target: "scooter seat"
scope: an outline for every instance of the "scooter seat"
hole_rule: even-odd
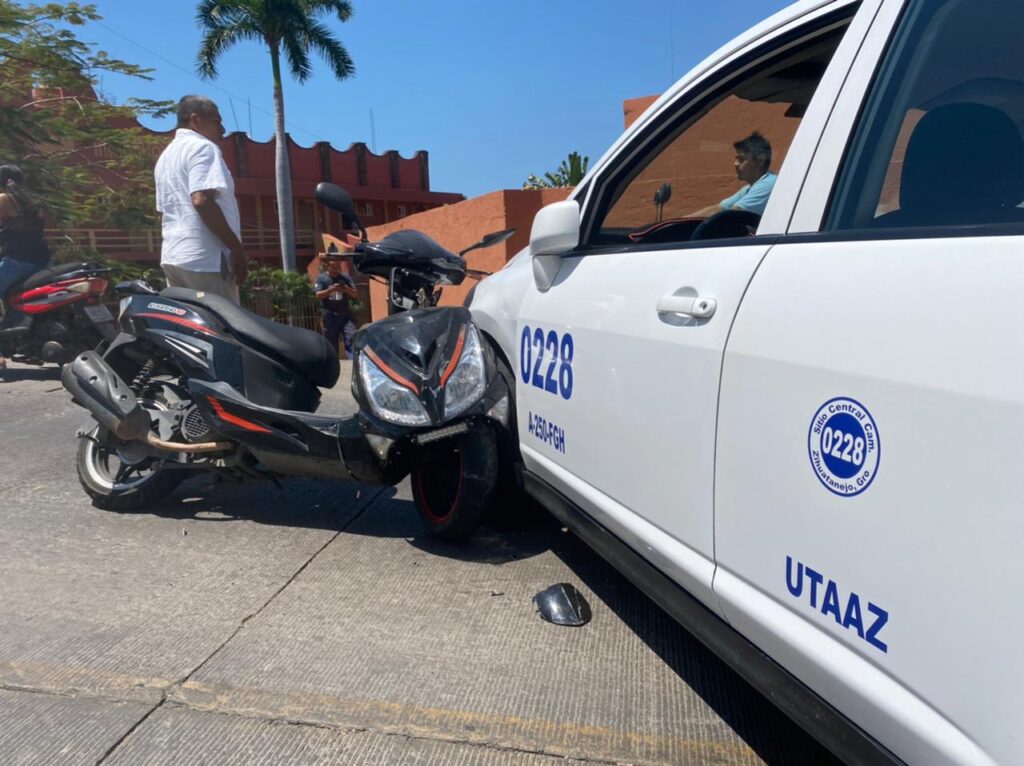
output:
[[[71,263],[67,264],[62,264],[44,268],[30,275],[23,281],[15,285],[9,293],[18,292],[24,292],[44,285],[54,281],[61,275],[67,274],[89,268],[89,264],[85,263]]]
[[[162,297],[199,306],[213,314],[226,324],[236,336],[290,367],[299,371],[315,385],[322,388],[332,388],[340,376],[340,365],[336,350],[332,349],[330,343],[320,334],[306,329],[288,326],[259,316],[220,296],[172,286],[160,292]]]

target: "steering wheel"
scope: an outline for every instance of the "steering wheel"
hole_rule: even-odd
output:
[[[730,238],[736,238],[752,236],[761,219],[761,215],[753,212],[739,209],[729,209],[717,213],[707,218],[696,228],[691,237],[691,241]]]

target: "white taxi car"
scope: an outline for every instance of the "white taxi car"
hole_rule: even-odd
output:
[[[829,747],[851,761],[896,760],[924,764],[1024,763],[1024,650],[1024,495],[1018,439],[1024,432],[1024,2],[1010,0],[804,0],[762,23],[700,64],[653,104],[596,165],[569,200],[544,208],[535,219],[529,248],[477,288],[470,307],[476,321],[514,373],[521,476],[524,487]],[[734,145],[757,132],[769,146],[773,187],[762,210],[727,203],[746,190],[735,169],[746,157]]]

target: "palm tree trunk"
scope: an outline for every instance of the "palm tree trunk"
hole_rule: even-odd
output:
[[[271,51],[274,85],[276,185],[282,266],[286,272],[293,272],[297,270],[296,262],[291,179],[287,136],[285,132],[284,109],[279,53],[277,46],[271,46]]]

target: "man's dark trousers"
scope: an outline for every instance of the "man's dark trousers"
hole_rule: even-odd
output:
[[[352,343],[356,328],[354,321],[348,314],[328,311],[322,311],[323,334],[333,348],[337,351],[339,340],[343,342],[347,357],[352,359]]]

